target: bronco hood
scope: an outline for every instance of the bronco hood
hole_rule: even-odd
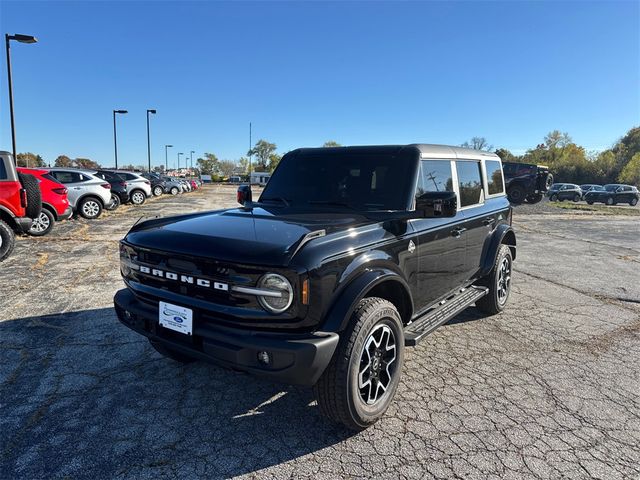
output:
[[[236,263],[275,266],[286,266],[304,241],[306,235],[315,233],[319,236],[373,222],[360,215],[348,213],[342,214],[313,213],[277,215],[277,208],[272,211],[262,208],[246,209],[239,208],[227,210],[194,214],[150,220],[136,224],[125,237],[124,241],[132,246],[190,256],[211,258]]]

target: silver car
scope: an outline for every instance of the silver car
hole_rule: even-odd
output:
[[[165,193],[169,193],[173,195],[176,195],[183,192],[183,187],[181,183],[177,179],[163,175],[162,179],[165,183]]]
[[[97,172],[94,170],[70,168],[64,168],[60,167],[47,169],[52,176],[59,182],[63,184],[67,187],[69,204],[75,212],[87,219],[94,219],[99,217],[102,212],[103,208],[111,202],[111,185],[95,175]]]
[[[131,203],[135,205],[140,205],[144,203],[148,197],[152,196],[151,182],[140,174],[128,171],[114,170],[108,170],[111,172],[116,173],[126,181],[126,187]]]

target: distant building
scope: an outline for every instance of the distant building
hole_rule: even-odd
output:
[[[262,186],[266,185],[270,178],[271,174],[268,172],[251,172],[250,177],[250,183],[253,184],[262,185]]]

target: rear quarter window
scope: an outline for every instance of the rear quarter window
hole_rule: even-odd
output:
[[[489,195],[499,194],[504,193],[504,186],[502,174],[501,162],[490,160],[486,160],[485,165],[487,178],[488,192]]]
[[[483,202],[483,192],[480,166],[480,162],[476,161],[456,161],[456,167],[457,171],[460,195],[460,203],[461,207],[476,205]]]
[[[4,163],[1,158],[0,161],[0,180],[4,180],[8,178],[6,168]]]

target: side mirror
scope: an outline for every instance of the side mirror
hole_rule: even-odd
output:
[[[252,193],[250,185],[240,185],[237,190],[237,202],[243,206],[247,203],[252,201]]]
[[[447,192],[428,192],[416,198],[416,211],[420,216],[420,218],[454,217],[457,212],[457,197],[455,192],[445,191]]]

